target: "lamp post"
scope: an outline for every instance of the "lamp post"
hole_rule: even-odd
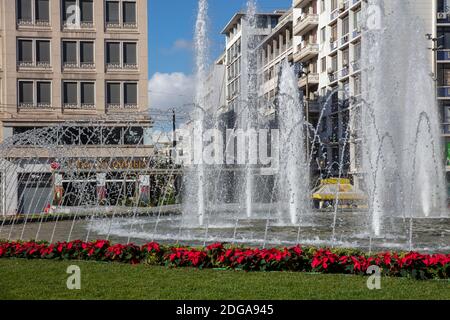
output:
[[[303,67],[300,72],[300,75],[304,75],[306,78],[305,100],[305,119],[308,124],[309,124],[309,76],[311,72],[307,67]],[[310,127],[306,126],[307,130],[306,135],[306,143],[307,157],[309,158],[310,149],[309,136],[309,128]]]

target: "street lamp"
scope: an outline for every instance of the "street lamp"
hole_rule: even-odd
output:
[[[309,76],[311,72],[307,67],[303,67],[300,72],[300,76],[305,76],[306,78],[305,100],[305,119],[308,124],[309,122]],[[306,140],[306,144],[307,154],[309,158],[310,147],[309,142],[309,128],[310,127],[306,126],[307,130]]]

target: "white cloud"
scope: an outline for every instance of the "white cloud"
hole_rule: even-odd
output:
[[[151,113],[158,112],[168,112],[174,108],[176,108],[177,112],[181,114],[188,114],[192,108],[193,99],[195,90],[195,85],[194,76],[178,72],[173,73],[155,73],[149,81],[148,88],[149,92],[150,110]]]
[[[189,51],[193,49],[193,45],[192,41],[180,38],[181,39],[176,39],[172,44],[170,48],[161,48],[163,54],[170,55],[183,51]]]
[[[189,41],[185,39],[178,39],[174,42],[173,47],[173,49],[180,50],[188,50],[192,49],[192,42]]]

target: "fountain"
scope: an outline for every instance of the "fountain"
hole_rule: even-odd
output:
[[[280,160],[279,177],[278,182],[279,202],[287,204],[290,221],[293,225],[298,224],[302,214],[310,210],[308,197],[309,191],[309,167],[305,147],[304,131],[305,126],[304,111],[304,107],[301,102],[298,90],[298,81],[293,67],[285,60],[282,68],[280,84],[279,110],[280,152],[283,156]],[[281,213],[286,212],[286,208],[281,207]]]
[[[273,129],[269,138],[258,136],[258,149],[266,149],[266,138],[272,142],[270,155],[278,166],[271,168],[248,161],[256,146],[248,139],[244,146],[246,164],[211,164],[204,161],[204,154],[210,146],[204,136],[212,129],[223,128],[217,108],[205,99],[208,69],[208,0],[200,0],[195,28],[196,80],[197,84],[193,112],[177,109],[180,118],[187,118],[193,126],[191,141],[194,145],[192,164],[182,167],[160,154],[148,154],[144,159],[138,146],[126,156],[118,154],[118,146],[102,146],[102,160],[94,161],[91,146],[78,144],[75,149],[54,138],[71,136],[80,123],[68,123],[50,128],[37,129],[8,138],[0,147],[1,188],[5,197],[0,208],[7,218],[0,220],[0,238],[57,241],[104,238],[114,241],[141,243],[151,241],[197,245],[219,241],[263,246],[303,244],[360,248],[367,251],[387,249],[411,249],[433,252],[450,251],[450,221],[444,204],[446,196],[441,153],[438,110],[434,97],[433,81],[429,74],[430,54],[420,22],[410,18],[407,0],[385,2],[380,0],[368,2],[382,9],[379,24],[369,24],[363,29],[362,94],[360,98],[362,167],[357,184],[366,194],[368,207],[344,208],[337,201],[328,208],[312,208],[310,185],[314,177],[310,173],[314,151],[323,146],[319,127],[331,107],[334,91],[324,98],[317,127],[306,121],[295,68],[285,61],[281,69],[276,100],[268,102],[258,98],[255,30],[257,26],[256,1],[248,0],[242,46],[250,53],[242,58],[242,83],[246,83],[234,113],[236,121],[226,128],[235,131],[257,131]],[[338,178],[347,177],[348,160],[342,154],[337,161],[323,168],[323,178],[327,178],[332,170],[338,168]],[[151,110],[155,131],[167,131],[168,121],[162,110]],[[268,103],[275,105],[276,120],[269,124],[260,111],[268,108]],[[344,145],[351,140],[352,130],[348,125],[341,138]],[[312,149],[307,155],[305,140],[307,129],[310,133]],[[17,202],[29,204],[25,207],[17,206],[23,215],[11,214]],[[96,132],[85,133],[84,141],[95,141]],[[111,201],[114,187],[121,200]],[[333,189],[338,199],[341,179]],[[40,156],[43,150],[49,157],[44,162]],[[95,122],[82,125],[95,128]],[[41,186],[34,194],[29,191]],[[123,168],[118,176],[117,167]]]
[[[369,26],[363,35],[362,46],[363,84],[362,129],[365,183],[369,197],[369,210],[371,230],[375,237],[382,236],[391,231],[385,223],[391,217],[413,218],[446,215],[444,202],[446,198],[440,138],[440,124],[437,104],[435,99],[433,79],[430,75],[431,52],[426,49],[429,45],[426,41],[424,28],[418,19],[411,19],[408,0],[388,2],[378,0],[369,3],[387,13],[379,16],[380,21]]]

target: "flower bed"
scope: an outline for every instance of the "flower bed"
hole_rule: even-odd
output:
[[[373,265],[378,266],[383,275],[411,277],[419,279],[448,279],[450,274],[450,254],[435,254],[431,255],[414,252],[385,252],[373,255],[368,255],[358,250],[305,247],[300,246],[268,249],[248,248],[218,243],[202,248],[171,246],[165,246],[154,242],[139,246],[132,244],[113,244],[105,240],[86,242],[77,240],[69,242],[60,242],[52,244],[45,242],[16,242],[0,241],[0,258],[54,259],[69,260],[90,260],[129,263],[134,264],[142,263],[172,267],[215,268],[237,269],[248,271],[281,271],[356,274],[366,274],[368,268]]]

